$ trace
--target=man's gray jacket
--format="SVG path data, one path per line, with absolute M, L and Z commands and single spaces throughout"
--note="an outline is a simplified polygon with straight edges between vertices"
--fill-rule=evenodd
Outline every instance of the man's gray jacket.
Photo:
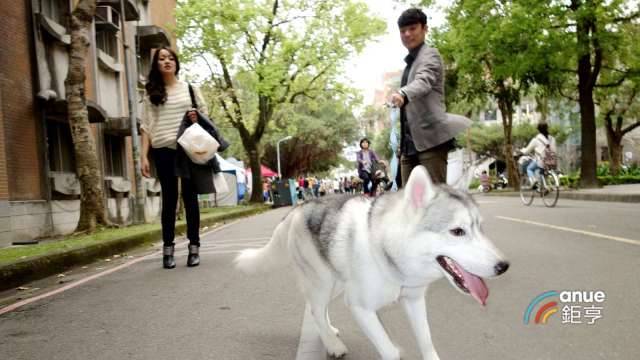
M 471 121 L 465 117 L 446 113 L 444 98 L 444 87 L 445 75 L 443 61 L 437 49 L 429 47 L 425 44 L 421 48 L 412 64 L 408 75 L 407 84 L 399 90 L 409 101 L 404 105 L 407 121 L 415 147 L 420 152 L 425 151 L 446 142 L 471 125 Z

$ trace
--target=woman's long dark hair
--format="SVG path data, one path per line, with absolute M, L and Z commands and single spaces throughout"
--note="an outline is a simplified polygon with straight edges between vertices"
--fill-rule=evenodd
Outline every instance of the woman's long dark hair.
M 537 127 L 538 131 L 542 134 L 548 139 L 549 138 L 549 134 L 548 127 L 547 123 L 539 123 Z
M 179 74 L 180 66 L 179 61 L 176 53 L 171 48 L 163 46 L 156 50 L 153 56 L 151 64 L 151 69 L 148 76 L 148 80 L 145 86 L 145 88 L 152 104 L 157 106 L 165 103 L 167 96 L 167 94 L 163 78 L 158 66 L 159 55 L 161 50 L 166 50 L 173 56 L 176 64 L 175 74 Z

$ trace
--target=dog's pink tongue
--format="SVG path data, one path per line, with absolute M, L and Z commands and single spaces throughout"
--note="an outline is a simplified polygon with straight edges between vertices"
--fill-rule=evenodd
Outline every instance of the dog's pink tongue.
M 486 299 L 488 298 L 489 292 L 488 288 L 485 283 L 483 279 L 479 277 L 468 272 L 460 267 L 458 267 L 461 272 L 463 276 L 464 281 L 471 294 L 481 305 L 486 306 Z

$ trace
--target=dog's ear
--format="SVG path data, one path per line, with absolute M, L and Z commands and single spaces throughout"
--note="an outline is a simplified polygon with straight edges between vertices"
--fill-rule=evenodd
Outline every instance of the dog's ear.
M 413 208 L 419 208 L 425 206 L 435 195 L 434 185 L 425 167 L 420 165 L 418 165 L 412 171 L 406 184 L 404 198 Z
M 450 186 L 453 188 L 458 190 L 462 192 L 469 192 L 469 186 L 474 176 L 474 174 L 476 167 L 474 166 L 470 166 L 472 167 L 467 168 L 457 180 Z

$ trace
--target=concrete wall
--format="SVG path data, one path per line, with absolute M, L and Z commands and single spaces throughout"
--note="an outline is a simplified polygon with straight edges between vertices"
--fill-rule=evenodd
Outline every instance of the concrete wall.
M 149 8 L 151 24 L 159 26 L 167 30 L 171 40 L 172 48 L 176 49 L 176 40 L 174 35 L 171 31 L 175 28 L 176 24 L 175 13 L 175 9 L 177 4 L 177 0 L 151 0 L 149 3 Z
M 80 200 L 55 200 L 50 202 L 44 201 L 0 201 L 0 247 L 10 246 L 13 241 L 21 241 L 54 236 L 66 235 L 72 233 L 75 229 L 79 220 L 80 206 Z M 131 216 L 132 200 L 125 197 L 121 200 L 111 198 L 107 199 L 108 209 L 108 216 L 111 221 L 122 219 L 124 224 L 131 224 Z M 158 219 L 161 205 L 161 200 L 159 196 L 151 196 L 147 198 L 145 209 L 147 221 L 154 221 Z

